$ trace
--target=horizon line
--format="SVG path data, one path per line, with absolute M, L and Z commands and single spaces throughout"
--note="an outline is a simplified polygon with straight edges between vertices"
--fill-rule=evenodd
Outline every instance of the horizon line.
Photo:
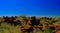
M 25 15 L 31 17 L 31 16 L 42 17 L 60 17 L 60 16 L 56 16 L 48 15 L 50 16 L 44 15 Z M 18 16 L 18 17 L 23 15 L 9 15 L 11 16 L 7 15 L 4 15 L 0 16 L 0 17 L 7 16 L 9 17 L 14 16 Z

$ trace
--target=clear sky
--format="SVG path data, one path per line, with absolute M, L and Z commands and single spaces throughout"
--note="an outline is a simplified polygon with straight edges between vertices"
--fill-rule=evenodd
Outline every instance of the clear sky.
M 30 15 L 34 15 L 38 16 L 36 15 L 43 16 L 60 16 L 60 0 L 0 0 L 0 16 L 10 16 L 14 15 L 12 16 L 24 14 Z

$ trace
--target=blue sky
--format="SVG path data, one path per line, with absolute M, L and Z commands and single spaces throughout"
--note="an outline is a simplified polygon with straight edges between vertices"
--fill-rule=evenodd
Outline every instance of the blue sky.
M 41 16 L 60 16 L 60 0 L 0 0 L 0 16 L 10 16 L 14 15 L 12 16 L 24 14 L 30 15 L 34 15 L 38 16 L 36 15 Z

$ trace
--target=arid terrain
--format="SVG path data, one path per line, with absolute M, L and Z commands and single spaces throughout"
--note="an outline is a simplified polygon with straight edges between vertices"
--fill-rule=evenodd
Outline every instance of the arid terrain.
M 7 17 L 4 16 L 0 18 L 0 33 L 60 33 L 60 18 L 58 17 L 39 17 L 33 16 L 29 17 L 21 16 L 17 17 L 19 16 L 12 16 L 10 17 L 6 16 Z

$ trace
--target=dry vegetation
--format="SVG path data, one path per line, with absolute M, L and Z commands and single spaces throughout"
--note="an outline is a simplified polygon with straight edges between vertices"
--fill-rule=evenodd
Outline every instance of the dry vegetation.
M 55 18 L 44 17 L 38 18 L 37 16 L 36 20 L 40 20 L 39 23 L 39 24 L 32 26 L 32 25 L 31 20 L 30 22 L 31 18 L 32 17 L 16 17 L 14 21 L 19 20 L 21 24 L 20 26 L 19 24 L 15 26 L 13 23 L 12 25 L 7 23 L 8 22 L 3 22 L 2 24 L 2 20 L 5 20 L 2 18 L 0 18 L 0 23 L 1 21 L 0 26 L 0 33 L 51 33 L 55 32 L 56 33 L 60 33 L 60 18 L 55 17 Z M 29 32 L 26 30 L 31 29 L 31 26 L 33 29 L 33 30 Z M 58 28 L 58 29 L 57 30 L 57 28 Z M 21 30 L 22 30 L 22 31 L 21 32 Z

